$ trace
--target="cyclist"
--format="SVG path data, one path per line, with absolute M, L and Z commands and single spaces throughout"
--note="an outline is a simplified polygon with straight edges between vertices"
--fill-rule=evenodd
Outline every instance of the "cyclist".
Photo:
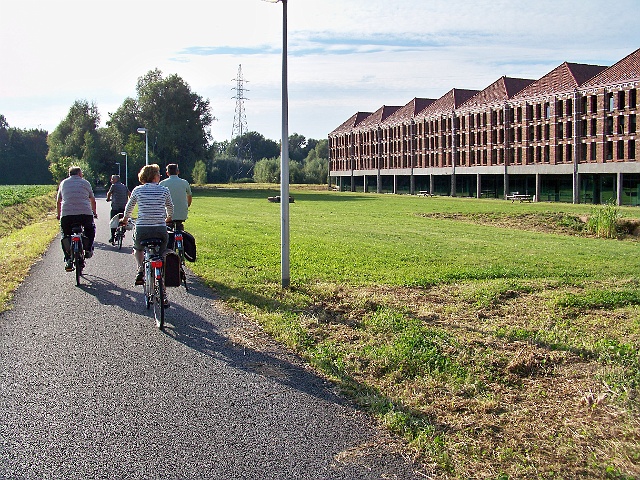
M 112 175 L 111 180 L 111 186 L 107 192 L 106 201 L 111 202 L 111 210 L 109 218 L 112 219 L 115 215 L 124 213 L 125 206 L 130 196 L 130 192 L 126 186 L 120 182 L 120 175 Z M 111 228 L 111 235 L 108 243 L 113 243 L 116 228 Z
M 122 222 L 125 226 L 136 205 L 138 206 L 138 214 L 133 233 L 134 251 L 138 269 L 135 284 L 141 286 L 144 282 L 144 248 L 140 245 L 140 241 L 149 238 L 160 238 L 164 240 L 160 252 L 166 248 L 168 240 L 167 223 L 171 223 L 174 208 L 170 192 L 166 187 L 159 185 L 160 175 L 159 166 L 155 164 L 143 166 L 138 175 L 141 185 L 134 188 L 126 205 Z
M 68 170 L 68 177 L 60 183 L 57 195 L 57 217 L 60 221 L 60 226 L 63 237 L 71 236 L 73 224 L 82 224 L 84 228 L 84 234 L 88 239 L 88 243 L 84 258 L 90 258 L 93 254 L 93 246 L 95 235 L 95 229 L 94 218 L 97 218 L 96 201 L 91 185 L 83 176 L 83 172 L 79 166 L 70 166 Z M 66 271 L 73 271 L 73 260 L 70 253 L 65 248 L 62 241 Z
M 188 181 L 179 177 L 179 168 L 177 163 L 166 165 L 166 171 L 168 178 L 160 182 L 160 185 L 167 187 L 170 191 L 174 207 L 173 221 L 177 230 L 183 230 L 183 222 L 187 219 L 188 213 L 188 209 L 192 202 L 192 193 L 190 185 Z

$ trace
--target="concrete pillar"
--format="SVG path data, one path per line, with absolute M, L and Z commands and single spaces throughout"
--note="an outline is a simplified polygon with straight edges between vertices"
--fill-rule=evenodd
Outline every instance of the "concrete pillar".
M 509 180 L 509 175 L 510 174 L 506 173 L 504 175 L 504 197 L 502 198 L 506 199 L 506 196 L 510 193 Z
M 376 190 L 378 194 L 382 193 L 382 180 L 380 172 L 380 170 L 378 170 L 376 179 L 377 183 L 377 188 Z
M 456 177 L 455 172 L 451 174 L 451 196 L 454 197 L 456 196 Z
M 536 173 L 535 176 L 535 196 L 534 201 L 537 202 L 539 201 L 541 193 L 541 177 L 540 173 Z
M 368 186 L 367 177 L 365 174 L 363 177 L 363 191 L 364 193 L 368 193 Z
M 616 202 L 617 205 L 620 206 L 622 205 L 623 187 L 623 174 L 619 171 L 616 176 L 617 189 Z
M 430 174 L 429 176 L 430 180 L 429 185 L 429 192 L 432 196 L 434 193 L 434 179 L 433 174 Z
M 339 189 L 341 191 L 343 191 L 344 186 L 343 183 L 343 176 L 339 176 L 341 177 L 338 177 Z
M 411 170 L 410 179 L 410 194 L 413 195 L 415 194 L 415 179 L 413 171 L 413 167 Z
M 397 194 L 397 175 L 394 174 L 393 177 L 393 194 Z
M 475 176 L 477 176 L 476 181 L 477 194 L 476 196 L 477 198 L 481 198 L 482 186 L 481 180 L 481 176 L 479 173 Z

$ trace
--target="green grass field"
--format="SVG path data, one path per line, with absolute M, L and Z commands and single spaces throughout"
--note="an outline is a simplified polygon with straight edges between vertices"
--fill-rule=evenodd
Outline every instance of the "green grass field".
M 291 289 L 280 288 L 280 205 L 266 201 L 277 190 L 219 188 L 197 189 L 186 227 L 198 240 L 198 261 L 190 266 L 232 306 L 258 320 L 269 333 L 301 354 L 322 373 L 331 378 L 383 424 L 405 438 L 432 478 L 637 478 L 640 474 L 640 427 L 638 401 L 640 382 L 640 286 L 637 236 L 615 241 L 586 235 L 580 227 L 593 211 L 593 206 L 544 203 L 525 204 L 488 200 L 340 193 L 291 188 L 296 201 L 290 205 Z M 619 208 L 620 215 L 634 225 L 640 217 L 638 208 Z

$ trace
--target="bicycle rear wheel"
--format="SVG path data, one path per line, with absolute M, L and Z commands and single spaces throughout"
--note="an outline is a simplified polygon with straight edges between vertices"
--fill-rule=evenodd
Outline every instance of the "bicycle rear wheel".
M 82 253 L 78 251 L 74 252 L 75 273 L 76 279 L 76 285 L 80 287 L 80 278 L 81 278 L 84 265 L 84 261 Z
M 154 293 L 153 304 L 154 316 L 156 324 L 159 329 L 164 329 L 165 313 L 165 294 L 162 282 L 156 279 L 154 287 Z
M 122 244 L 124 235 L 122 232 L 118 232 L 116 233 L 117 237 L 117 241 L 118 249 L 119 251 L 122 247 Z
M 145 267 L 144 283 L 143 285 L 145 305 L 148 310 L 153 302 L 153 298 L 155 279 L 151 273 L 151 269 L 148 263 Z

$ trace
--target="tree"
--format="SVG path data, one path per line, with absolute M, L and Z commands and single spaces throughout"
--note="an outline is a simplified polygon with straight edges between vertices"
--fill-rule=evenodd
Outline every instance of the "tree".
M 24 130 L 10 127 L 4 115 L 0 115 L 0 173 L 0 184 L 49 184 L 53 182 L 46 158 L 47 152 L 47 131 L 38 129 Z
M 207 183 L 207 168 L 205 162 L 201 160 L 197 160 L 192 173 L 193 180 L 194 184 L 203 185 Z
M 255 159 L 272 158 L 278 156 L 280 152 L 280 148 L 279 144 L 272 140 L 266 138 L 261 134 L 255 131 L 251 131 L 236 137 L 226 144 L 225 153 L 227 157 L 234 158 L 247 158 L 245 157 L 238 157 L 237 154 L 239 146 L 246 151 L 248 145 L 250 146 L 251 154 L 251 158 Z
M 65 165 L 69 161 L 80 165 L 81 160 L 85 165 L 85 176 L 90 182 L 95 183 L 97 179 L 95 175 L 103 170 L 97 152 L 100 147 L 100 140 L 97 133 L 97 129 L 100 119 L 97 107 L 92 102 L 91 106 L 86 100 L 76 100 L 70 109 L 66 117 L 46 139 L 49 146 L 49 151 L 46 158 L 50 165 L 50 169 L 56 182 L 61 181 L 67 174 Z
M 253 177 L 255 182 L 262 183 L 278 183 L 280 176 L 280 158 L 263 158 L 255 164 Z
M 210 136 L 209 128 L 213 118 L 210 112 L 209 101 L 192 92 L 188 84 L 176 74 L 163 78 L 161 70 L 155 69 L 138 79 L 136 88 L 138 96 L 136 100 L 128 98 L 108 122 L 109 126 L 117 129 L 122 139 L 126 139 L 140 127 L 147 128 L 150 151 L 154 153 L 158 163 L 163 166 L 169 163 L 179 163 L 182 174 L 190 178 L 197 159 L 205 158 L 208 151 Z

